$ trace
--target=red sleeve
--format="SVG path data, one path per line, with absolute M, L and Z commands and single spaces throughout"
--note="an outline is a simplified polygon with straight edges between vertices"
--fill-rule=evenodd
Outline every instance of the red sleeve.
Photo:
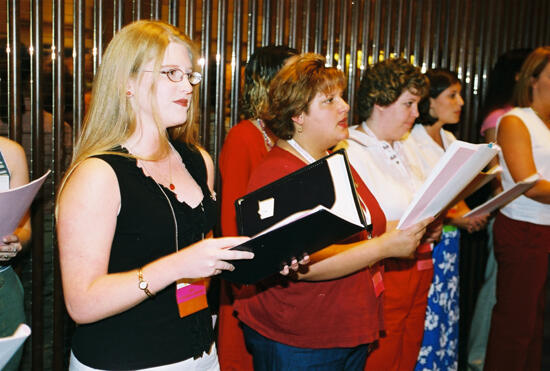
M 225 141 L 221 151 L 219 164 L 221 177 L 221 227 L 223 236 L 234 236 L 238 235 L 236 221 L 234 201 L 246 194 L 246 189 L 251 172 L 256 163 L 260 161 L 265 155 L 261 151 L 267 153 L 263 141 L 258 143 L 258 137 L 251 129 L 241 124 L 239 124 L 231 129 Z M 253 130 L 257 130 L 253 126 Z

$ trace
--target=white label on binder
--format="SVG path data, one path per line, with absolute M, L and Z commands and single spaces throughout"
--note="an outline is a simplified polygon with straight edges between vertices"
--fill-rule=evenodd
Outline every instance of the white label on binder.
M 269 199 L 258 201 L 258 213 L 260 217 L 262 220 L 273 216 L 274 214 L 274 198 L 269 198 Z

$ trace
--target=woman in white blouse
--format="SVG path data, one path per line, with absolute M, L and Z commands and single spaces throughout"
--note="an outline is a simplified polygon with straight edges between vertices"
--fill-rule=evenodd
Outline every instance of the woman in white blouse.
M 358 115 L 363 122 L 359 125 L 351 128 L 349 139 L 339 146 L 346 148 L 351 163 L 376 198 L 384 212 L 387 220 L 396 221 L 400 219 L 423 180 L 420 166 L 414 153 L 407 153 L 407 149 L 402 145 L 401 139 L 409 131 L 418 115 L 417 104 L 428 91 L 428 83 L 420 70 L 403 59 L 390 59 L 376 64 L 365 73 L 358 92 L 357 103 Z M 429 287 L 432 279 L 433 269 L 431 263 L 430 244 L 424 243 L 417 250 L 416 259 L 387 259 L 383 262 L 385 267 L 384 280 L 385 289 L 384 304 L 385 337 L 380 338 L 378 348 L 374 349 L 367 360 L 366 370 L 410 370 L 414 368 L 422 339 L 425 312 Z M 436 227 L 435 234 L 439 234 Z
M 472 232 L 480 230 L 485 226 L 487 217 L 463 218 L 469 209 L 465 202 L 461 201 L 446 213 L 441 241 L 433 249 L 434 276 L 429 296 L 422 345 L 415 370 L 422 370 L 428 366 L 439 369 L 458 369 L 459 295 L 459 258 L 460 236 L 459 228 Z M 432 170 L 443 156 L 446 150 L 456 139 L 452 133 L 442 128 L 446 124 L 458 124 L 464 102 L 461 96 L 461 83 L 455 73 L 444 69 L 433 69 L 426 73 L 430 84 L 429 95 L 419 103 L 419 119 L 404 143 L 407 148 L 418 155 L 423 175 L 426 179 Z

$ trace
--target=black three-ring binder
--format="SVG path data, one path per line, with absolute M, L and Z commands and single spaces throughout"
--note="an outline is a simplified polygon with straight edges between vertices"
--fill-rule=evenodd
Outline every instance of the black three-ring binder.
M 246 284 L 254 283 L 279 272 L 285 263 L 289 263 L 292 258 L 299 258 L 305 254 L 310 254 L 370 227 L 370 216 L 367 221 L 362 211 L 345 151 L 341 149 L 280 179 L 246 195 L 235 202 L 238 229 L 241 235 L 252 236 L 251 240 L 232 249 L 251 251 L 255 253 L 255 257 L 251 260 L 232 261 L 236 269 L 232 271 L 224 271 L 221 276 L 228 281 Z

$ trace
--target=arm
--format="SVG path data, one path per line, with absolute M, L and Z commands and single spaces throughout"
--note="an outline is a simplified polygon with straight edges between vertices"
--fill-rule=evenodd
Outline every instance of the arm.
M 17 143 L 4 138 L 0 138 L 0 146 L 1 150 L 11 174 L 10 179 L 10 188 L 18 187 L 27 184 L 29 181 L 28 168 L 24 149 Z M 0 245 L 4 244 L 4 246 L 0 246 L 0 253 L 7 257 L 1 261 L 8 261 L 15 257 L 19 253 L 20 253 L 30 240 L 31 234 L 30 212 L 27 211 L 20 222 L 13 235 L 3 236 Z
M 447 214 L 445 223 L 449 224 L 468 231 L 470 233 L 478 231 L 484 228 L 487 222 L 488 215 L 470 217 L 466 218 L 462 217 L 471 210 L 464 201 L 461 201 L 450 210 Z
M 297 276 L 299 280 L 319 281 L 339 278 L 354 273 L 383 259 L 391 257 L 411 257 L 426 231 L 426 227 L 433 221 L 433 218 L 430 218 L 418 223 L 405 230 L 400 230 L 396 229 L 370 240 L 365 240 L 349 244 L 343 245 L 338 244 L 332 245 L 310 256 L 312 264 L 308 266 L 307 272 L 303 273 L 299 272 Z
M 120 202 L 117 178 L 110 166 L 100 159 L 87 159 L 77 167 L 66 183 L 59 200 L 57 230 L 63 287 L 67 309 L 72 318 L 78 323 L 91 323 L 124 311 L 138 304 L 147 298 L 144 292 L 138 288 L 137 269 L 126 272 L 108 274 L 108 267 L 111 245 L 113 239 Z M 207 239 L 145 265 L 142 270 L 144 279 L 149 282 L 149 288 L 154 294 L 180 278 L 194 278 L 205 277 L 220 273 L 222 269 L 234 269 L 226 260 L 251 258 L 252 254 L 226 250 L 226 248 L 244 242 L 246 238 Z
M 530 135 L 522 120 L 515 116 L 506 116 L 501 120 L 497 134 L 497 141 L 501 148 L 507 166 L 514 181 L 520 181 L 538 172 L 533 158 Z M 550 205 L 550 180 L 546 179 L 541 179 L 530 189 L 523 194 L 536 201 Z

